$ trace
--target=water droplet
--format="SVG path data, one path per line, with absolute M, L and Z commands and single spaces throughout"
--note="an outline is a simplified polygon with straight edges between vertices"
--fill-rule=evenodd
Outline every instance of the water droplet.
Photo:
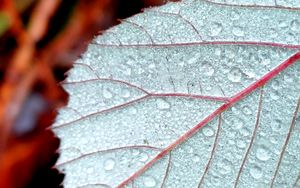
M 240 69 L 238 68 L 232 68 L 228 74 L 228 79 L 231 81 L 237 83 L 235 82 L 240 82 L 242 77 L 242 73 Z
M 162 99 L 157 99 L 156 102 L 157 108 L 161 110 L 165 110 L 170 108 L 171 104 L 170 106 L 170 102 L 169 104 L 166 100 Z
M 209 62 L 205 61 L 202 63 L 202 69 L 204 74 L 208 76 L 212 76 L 213 75 L 215 71 L 213 67 Z
M 270 92 L 270 96 L 272 100 L 278 100 L 280 97 L 279 93 L 276 91 L 272 91 L 274 92 Z
M 156 186 L 156 181 L 153 177 L 149 176 L 145 176 L 143 179 L 143 182 L 146 187 L 152 187 Z
M 143 152 L 140 154 L 140 156 L 139 160 L 142 162 L 143 162 L 147 161 L 149 157 L 147 153 Z
M 110 158 L 108 159 L 104 162 L 104 169 L 107 171 L 109 171 L 113 169 L 115 165 L 115 163 L 114 159 Z
M 132 116 L 133 115 L 137 114 L 137 109 L 135 107 L 131 107 L 129 108 L 129 112 Z
M 231 14 L 230 19 L 234 20 L 238 20 L 240 17 L 240 13 L 237 11 L 232 11 Z
M 250 171 L 250 175 L 255 179 L 260 179 L 262 176 L 263 175 L 262 172 L 261 168 L 257 166 L 255 166 L 251 168 Z
M 202 131 L 205 136 L 210 137 L 214 135 L 214 131 L 211 127 L 207 127 L 207 126 L 203 128 Z
M 271 82 L 272 88 L 276 90 L 280 88 L 280 84 L 278 80 L 274 80 Z
M 299 31 L 300 29 L 300 21 L 296 20 L 293 20 L 290 25 L 291 26 L 291 30 L 295 31 Z
M 234 26 L 232 30 L 232 31 L 235 36 L 240 37 L 244 36 L 244 32 L 242 27 L 236 26 Z
M 88 169 L 87 167 L 87 173 L 89 174 L 93 174 L 94 172 L 94 168 L 93 167 L 89 167 Z
M 199 155 L 195 154 L 192 158 L 193 161 L 195 162 L 199 162 L 201 158 L 200 157 Z
M 277 119 L 276 119 L 272 125 L 271 123 L 272 130 L 276 132 L 280 132 L 282 125 L 282 124 L 281 120 Z
M 246 136 L 245 137 L 250 135 L 250 131 L 246 128 L 245 127 L 241 129 L 239 130 L 241 131 L 239 131 L 242 136 Z
M 109 99 L 113 97 L 113 94 L 106 88 L 104 88 L 103 91 L 103 97 L 107 99 Z
M 236 143 L 237 147 L 242 149 L 246 147 L 246 142 L 243 140 L 237 140 Z
M 273 28 L 272 28 L 268 31 L 270 32 L 269 36 L 272 38 L 276 38 L 278 36 L 278 32 Z
M 210 30 L 210 34 L 209 35 L 213 37 L 214 36 L 216 36 L 220 34 L 220 33 L 223 29 L 223 28 L 222 24 L 218 23 L 219 22 L 215 22 L 211 24 Z
M 129 98 L 130 96 L 130 90 L 126 89 L 122 89 L 121 94 L 123 98 Z
M 268 149 L 264 146 L 259 146 L 261 147 L 257 148 L 256 152 L 256 156 L 259 160 L 263 161 L 267 161 L 270 157 L 270 153 Z
M 242 109 L 242 112 L 246 115 L 251 115 L 252 114 L 252 110 L 249 106 L 245 105 Z
M 231 162 L 225 159 L 223 159 L 219 164 L 219 172 L 223 175 L 230 173 L 232 164 L 231 163 Z

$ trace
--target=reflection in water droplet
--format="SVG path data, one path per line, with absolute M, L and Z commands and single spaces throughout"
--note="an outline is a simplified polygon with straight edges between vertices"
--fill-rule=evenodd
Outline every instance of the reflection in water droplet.
M 108 159 L 104 162 L 104 169 L 107 171 L 109 171 L 113 169 L 115 165 L 115 163 L 114 159 L 110 158 Z
M 150 176 L 146 176 L 143 178 L 143 182 L 146 187 L 154 187 L 156 184 L 156 180 L 152 177 Z
M 106 88 L 104 88 L 103 91 L 103 97 L 107 99 L 109 99 L 113 97 L 113 94 Z
M 228 74 L 228 79 L 233 82 L 240 82 L 242 77 L 242 73 L 240 69 L 238 68 L 232 68 Z
M 165 100 L 159 98 L 159 99 L 156 100 L 156 104 L 158 109 L 163 110 L 169 109 L 171 105 L 169 104 L 171 103 L 169 103 Z
M 202 69 L 204 74 L 208 76 L 212 76 L 213 75 L 215 71 L 213 67 L 209 62 L 206 61 L 202 63 Z
M 214 135 L 214 130 L 210 127 L 204 127 L 202 130 L 203 134 L 208 137 L 210 137 Z
M 262 176 L 263 175 L 262 172 L 261 168 L 257 166 L 253 167 L 250 169 L 250 175 L 255 179 L 260 179 Z
M 259 146 L 261 147 L 257 148 L 256 152 L 256 156 L 259 160 L 263 161 L 267 161 L 270 157 L 270 153 L 268 149 L 264 146 Z
M 147 161 L 149 157 L 147 153 L 143 152 L 140 154 L 140 159 L 138 159 L 142 162 L 143 162 Z
M 216 36 L 220 34 L 220 33 L 223 29 L 222 25 L 220 23 L 216 22 L 215 22 L 211 24 L 210 30 L 210 34 L 208 35 L 212 36 Z
M 242 27 L 237 26 L 233 27 L 233 30 L 232 31 L 235 36 L 240 37 L 244 36 L 244 32 Z

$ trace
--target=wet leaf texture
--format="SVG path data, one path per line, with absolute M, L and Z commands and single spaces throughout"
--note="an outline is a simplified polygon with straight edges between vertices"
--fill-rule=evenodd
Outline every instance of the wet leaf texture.
M 142 13 L 128 19 L 97 37 L 82 56 L 75 64 L 63 86 L 70 94 L 69 104 L 60 111 L 53 129 L 61 140 L 60 155 L 57 167 L 67 174 L 63 183 L 65 187 L 198 187 L 210 188 L 221 187 L 300 187 L 300 122 L 299 118 L 300 76 L 300 45 L 300 0 L 290 1 L 245 1 L 233 0 L 224 2 L 220 0 L 208 1 L 194 1 L 186 0 L 178 3 L 170 3 L 162 7 L 147 9 Z

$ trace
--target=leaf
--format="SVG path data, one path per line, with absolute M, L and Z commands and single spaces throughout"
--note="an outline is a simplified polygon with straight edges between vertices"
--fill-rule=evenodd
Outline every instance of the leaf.
M 263 1 L 255 2 L 233 1 L 229 4 L 223 4 L 216 0 L 214 2 L 186 0 L 178 3 L 170 3 L 161 7 L 148 9 L 143 13 L 130 18 L 96 38 L 87 51 L 75 64 L 63 86 L 70 94 L 68 106 L 61 110 L 53 129 L 61 139 L 60 156 L 57 167 L 66 173 L 64 183 L 65 187 L 300 187 L 300 126 L 299 122 L 300 88 L 300 44 L 300 19 L 299 2 L 281 1 Z

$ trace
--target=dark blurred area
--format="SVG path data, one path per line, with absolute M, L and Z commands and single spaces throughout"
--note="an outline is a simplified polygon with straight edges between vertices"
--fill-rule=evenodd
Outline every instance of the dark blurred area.
M 54 165 L 59 155 L 59 140 L 51 131 L 49 127 L 55 120 L 57 110 L 67 104 L 68 95 L 58 84 L 65 79 L 65 73 L 72 67 L 72 63 L 84 52 L 89 42 L 94 36 L 108 28 L 119 23 L 118 19 L 123 19 L 140 12 L 145 7 L 161 5 L 165 3 L 165 0 L 77 0 L 70 1 L 55 0 L 0 0 L 0 188 L 10 188 L 37 187 L 50 188 L 61 187 L 64 175 L 56 170 Z

